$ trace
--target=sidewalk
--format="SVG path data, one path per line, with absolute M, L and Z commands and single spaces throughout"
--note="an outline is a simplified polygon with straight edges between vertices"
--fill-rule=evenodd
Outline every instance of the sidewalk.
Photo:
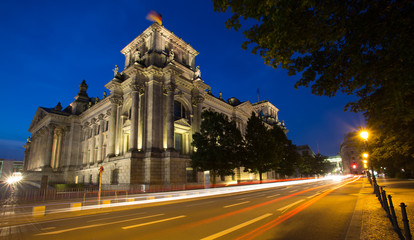
M 355 208 L 354 215 L 352 218 L 346 239 L 351 240 L 355 240 L 359 239 L 364 240 L 375 240 L 379 239 L 384 240 L 393 240 L 400 239 L 394 230 L 390 221 L 385 211 L 382 207 L 375 194 L 373 194 L 373 188 L 370 184 L 367 178 L 364 178 L 362 187 L 359 194 L 358 201 Z M 380 179 L 377 180 L 379 186 L 383 186 L 387 192 L 387 196 L 391 194 L 400 229 L 404 232 L 401 213 L 400 203 L 403 202 L 407 205 L 407 213 L 411 231 L 414 231 L 414 181 L 390 179 Z

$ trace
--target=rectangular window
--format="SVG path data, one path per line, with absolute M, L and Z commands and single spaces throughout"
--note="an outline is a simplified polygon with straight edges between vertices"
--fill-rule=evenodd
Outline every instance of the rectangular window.
M 22 172 L 23 168 L 23 163 L 21 162 L 14 162 L 13 165 L 13 172 Z
M 188 183 L 193 182 L 197 182 L 196 174 L 197 174 L 195 170 L 194 172 L 194 169 L 190 167 L 187 167 L 186 170 L 187 181 Z
M 118 184 L 119 176 L 119 169 L 114 169 L 112 172 L 111 180 L 111 184 L 115 184 L 114 185 Z
M 175 140 L 175 144 L 174 146 L 176 151 L 180 151 L 178 152 L 182 153 L 183 149 L 182 150 L 183 142 L 183 138 L 182 134 L 176 133 L 174 134 Z

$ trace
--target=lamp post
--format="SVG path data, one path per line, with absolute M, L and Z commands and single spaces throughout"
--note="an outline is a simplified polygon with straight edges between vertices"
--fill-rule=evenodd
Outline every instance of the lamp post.
M 368 149 L 368 141 L 369 133 L 367 131 L 363 130 L 360 133 L 360 137 L 364 140 L 365 148 L 366 151 L 370 151 Z M 375 186 L 376 184 L 376 178 L 374 173 L 373 164 L 372 166 L 372 161 L 370 161 L 370 166 L 372 174 L 372 178 L 374 183 Z M 364 153 L 363 156 L 366 159 L 368 159 L 368 153 Z

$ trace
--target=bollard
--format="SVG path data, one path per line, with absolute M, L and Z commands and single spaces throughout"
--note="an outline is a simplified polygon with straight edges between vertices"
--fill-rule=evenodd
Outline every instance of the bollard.
M 403 202 L 400 204 L 402 215 L 402 220 L 404 224 L 404 228 L 405 238 L 407 240 L 412 240 L 412 237 L 410 231 L 409 225 L 409 221 L 407 217 L 406 209 L 407 205 L 406 206 Z
M 381 204 L 381 205 L 384 209 L 383 201 L 382 200 L 382 196 L 381 191 L 382 193 L 382 187 L 379 187 L 377 184 L 378 188 L 377 187 L 378 191 L 377 191 L 376 195 L 378 199 Z
M 82 207 L 82 203 L 80 202 L 76 203 L 71 203 L 71 211 L 80 211 Z
M 382 196 L 383 203 L 383 207 L 385 210 L 390 220 L 392 220 L 391 217 L 390 211 L 389 210 L 388 203 L 386 195 L 386 191 L 384 190 L 382 190 Z M 382 187 L 380 188 L 382 189 Z
M 45 216 L 45 206 L 37 206 L 33 207 L 33 217 L 41 217 Z
M 388 197 L 390 209 L 392 219 L 392 223 L 394 227 L 394 229 L 397 233 L 398 234 L 400 239 L 404 239 L 403 234 L 402 236 L 401 230 L 398 225 L 397 216 L 396 218 L 395 210 L 393 205 L 392 196 L 390 195 L 388 195 Z

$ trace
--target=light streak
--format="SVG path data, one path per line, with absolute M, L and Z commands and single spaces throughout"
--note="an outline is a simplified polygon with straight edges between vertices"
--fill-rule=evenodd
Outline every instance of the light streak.
M 361 176 L 358 176 L 357 178 L 340 185 L 333 188 L 308 201 L 294 209 L 290 211 L 285 214 L 280 216 L 274 220 L 269 222 L 254 230 L 236 239 L 236 240 L 249 239 L 247 240 L 253 239 L 261 235 L 265 232 L 271 229 L 290 218 L 294 216 L 298 213 L 302 211 L 314 203 L 327 195 L 332 192 L 344 186 L 353 182 L 357 181 Z

